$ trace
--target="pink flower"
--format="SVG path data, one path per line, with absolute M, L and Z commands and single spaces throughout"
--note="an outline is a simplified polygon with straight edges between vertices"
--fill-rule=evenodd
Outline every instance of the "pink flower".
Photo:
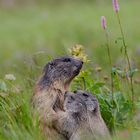
M 101 24 L 103 29 L 106 29 L 107 27 L 106 23 L 106 19 L 105 16 L 101 16 Z
M 119 11 L 119 7 L 118 0 L 112 0 L 113 7 L 115 12 L 118 12 Z

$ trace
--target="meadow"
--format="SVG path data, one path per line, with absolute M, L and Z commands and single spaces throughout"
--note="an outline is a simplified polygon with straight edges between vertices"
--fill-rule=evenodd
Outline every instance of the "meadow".
M 70 55 L 69 50 L 76 44 L 81 44 L 87 57 L 90 61 L 84 64 L 82 73 L 76 78 L 71 87 L 71 91 L 80 88 L 85 89 L 95 94 L 97 97 L 100 103 L 102 115 L 110 130 L 113 135 L 115 140 L 126 138 L 132 140 L 138 140 L 140 136 L 140 98 L 139 94 L 140 88 L 140 72 L 135 69 L 140 69 L 140 35 L 139 24 L 140 26 L 139 9 L 140 1 L 135 0 L 131 1 L 123 1 L 119 1 L 120 7 L 119 13 L 129 54 L 130 61 L 134 71 L 130 71 L 133 76 L 134 100 L 134 104 L 132 105 L 131 95 L 130 78 L 131 74 L 127 77 L 124 69 L 128 69 L 127 63 L 125 59 L 124 51 L 120 51 L 123 45 L 121 33 L 115 12 L 113 10 L 111 1 L 104 2 L 76 1 L 77 2 L 71 1 L 56 3 L 46 2 L 38 4 L 32 3 L 33 4 L 16 5 L 9 7 L 0 6 L 0 86 L 0 140 L 42 140 L 44 139 L 39 129 L 38 124 L 34 125 L 35 120 L 32 119 L 30 105 L 30 99 L 32 95 L 34 85 L 44 66 L 48 61 L 59 56 Z M 111 89 L 110 80 L 110 66 L 107 53 L 105 32 L 101 25 L 101 16 L 105 16 L 107 21 L 107 27 L 109 38 L 110 49 L 112 62 L 114 83 L 114 99 L 113 101 L 110 93 Z M 6 74 L 10 74 L 14 76 L 10 79 Z

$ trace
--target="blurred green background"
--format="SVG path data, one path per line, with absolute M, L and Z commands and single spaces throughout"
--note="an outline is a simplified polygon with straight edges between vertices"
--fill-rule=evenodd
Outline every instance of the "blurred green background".
M 120 33 L 118 23 L 114 12 L 112 8 L 112 1 L 102 0 L 61 0 L 35 0 L 1 0 L 0 13 L 0 44 L 1 48 L 0 53 L 0 65 L 2 69 L 0 73 L 9 72 L 9 68 L 11 68 L 19 63 L 21 64 L 23 63 L 23 59 L 34 54 L 39 51 L 45 51 L 46 56 L 56 56 L 64 54 L 67 49 L 78 43 L 84 45 L 87 53 L 92 61 L 101 65 L 106 66 L 108 60 L 105 59 L 106 55 L 106 48 L 102 46 L 105 44 L 105 38 L 104 33 L 101 27 L 100 18 L 103 14 L 107 19 L 107 24 L 110 35 L 110 39 L 112 44 L 112 55 L 115 64 L 120 57 L 120 53 L 119 49 L 120 45 L 115 45 L 115 40 L 120 37 Z M 140 65 L 140 61 L 139 57 L 140 53 L 140 32 L 139 30 L 140 20 L 139 16 L 140 10 L 139 8 L 140 2 L 139 0 L 120 0 L 120 14 L 125 35 L 127 44 L 129 48 L 129 53 L 138 65 Z
M 111 45 L 111 52 L 114 65 L 120 63 L 123 58 L 123 56 L 120 51 L 122 44 L 119 40 L 117 44 L 115 42 L 120 36 L 120 31 L 116 16 L 113 10 L 111 0 L 44 0 L 1 0 L 0 5 L 0 48 L 1 46 L 0 55 L 0 77 L 2 77 L 7 73 L 15 73 L 19 79 L 24 78 L 28 72 L 24 65 L 32 66 L 32 58 L 37 59 L 37 65 L 42 67 L 50 58 L 59 56 L 66 55 L 68 48 L 70 48 L 76 44 L 82 44 L 85 48 L 87 54 L 92 63 L 99 66 L 103 67 L 104 71 L 108 72 L 108 58 L 105 45 L 106 41 L 104 32 L 101 26 L 100 19 L 102 15 L 106 16 Z M 139 16 L 140 10 L 139 8 L 140 2 L 139 0 L 122 0 L 119 1 L 120 7 L 120 15 L 128 49 L 131 60 L 136 67 L 140 69 L 140 32 L 139 30 L 140 20 Z M 136 80 L 139 86 L 140 77 L 136 75 Z M 35 70 L 31 70 L 34 72 Z
M 104 74 L 109 76 L 109 71 L 108 58 L 106 49 L 105 45 L 106 41 L 104 32 L 101 26 L 100 20 L 101 16 L 106 16 L 107 22 L 107 26 L 109 34 L 111 46 L 111 52 L 114 66 L 122 62 L 123 56 L 120 50 L 122 43 L 117 39 L 121 36 L 120 31 L 116 16 L 113 10 L 111 0 L 0 0 L 0 79 L 4 79 L 5 74 L 10 73 L 14 74 L 17 79 L 15 84 L 19 83 L 22 89 L 25 94 L 25 100 L 29 101 L 29 99 L 32 94 L 32 90 L 35 80 L 40 74 L 43 65 L 45 64 L 52 58 L 68 54 L 68 48 L 72 47 L 76 44 L 82 44 L 88 56 L 91 61 L 93 68 L 100 66 L 103 70 Z M 139 27 L 140 23 L 140 0 L 119 0 L 120 8 L 120 16 L 122 24 L 130 58 L 132 63 L 134 67 L 140 68 L 140 31 Z M 134 78 L 135 84 L 134 86 L 136 94 L 139 95 L 140 87 L 140 73 L 138 72 Z M 14 100 L 18 100 L 19 96 Z M 15 139 L 13 131 L 13 139 Z M 125 84 L 127 90 L 129 90 Z M 26 125 L 29 125 L 28 121 Z

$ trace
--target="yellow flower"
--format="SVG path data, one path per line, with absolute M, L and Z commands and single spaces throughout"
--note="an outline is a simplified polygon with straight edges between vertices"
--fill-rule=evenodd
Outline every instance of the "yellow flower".
M 108 80 L 108 76 L 104 75 L 106 76 L 103 77 L 106 82 Z
M 101 67 L 97 67 L 94 69 L 98 72 L 101 72 L 102 70 L 102 68 Z
M 80 54 L 83 50 L 83 46 L 81 45 L 76 44 L 73 48 L 70 49 L 70 53 L 72 56 L 76 56 L 80 55 Z
M 75 46 L 70 49 L 69 50 L 70 54 L 75 58 L 82 60 L 84 63 L 88 63 L 89 62 L 88 57 L 85 53 L 82 45 L 78 44 L 75 45 Z

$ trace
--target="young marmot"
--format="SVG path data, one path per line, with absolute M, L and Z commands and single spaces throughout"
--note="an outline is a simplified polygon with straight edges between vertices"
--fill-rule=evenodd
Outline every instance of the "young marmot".
M 48 139 L 57 139 L 57 137 L 61 139 L 57 131 L 57 130 L 54 129 L 58 123 L 59 126 L 58 120 L 63 116 L 64 111 L 63 107 L 64 101 L 64 95 L 65 93 L 69 88 L 71 82 L 74 77 L 79 74 L 80 70 L 82 67 L 83 62 L 80 60 L 75 59 L 71 57 L 62 57 L 60 58 L 55 59 L 47 64 L 44 68 L 42 75 L 36 83 L 34 93 L 31 100 L 33 108 L 33 114 L 37 114 L 39 117 L 40 124 Z
M 81 140 L 90 139 L 94 140 L 101 139 L 110 139 L 110 135 L 105 123 L 104 122 L 101 116 L 100 111 L 99 105 L 97 100 L 96 97 L 90 94 L 85 91 L 78 91 L 74 94 L 70 92 L 67 92 L 65 95 L 64 110 L 65 108 L 65 118 L 63 118 L 63 120 L 61 124 L 61 128 L 59 128 L 60 132 L 61 133 L 68 137 L 68 139 L 73 140 Z
M 100 140 L 100 139 L 104 140 L 103 139 L 107 140 L 111 139 L 111 137 L 108 129 L 101 115 L 100 110 L 99 104 L 97 99 L 96 98 L 96 97 L 89 93 L 85 91 L 79 90 L 74 93 L 77 94 L 77 96 L 78 96 L 85 102 L 87 109 L 88 122 L 88 126 L 89 126 L 91 130 L 93 135 L 94 135 L 94 138 Z

